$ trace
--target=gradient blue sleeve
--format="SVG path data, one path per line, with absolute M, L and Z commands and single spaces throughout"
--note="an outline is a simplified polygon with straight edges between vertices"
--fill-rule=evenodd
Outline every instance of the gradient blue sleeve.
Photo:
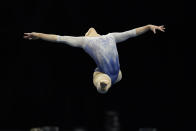
M 80 37 L 66 36 L 59 36 L 58 34 L 57 38 L 57 42 L 59 43 L 63 43 L 74 47 L 83 47 L 84 41 L 84 37 Z
M 130 38 L 138 36 L 136 34 L 136 29 L 134 29 L 127 31 L 123 32 L 119 32 L 109 33 L 111 35 L 115 38 L 116 43 L 122 42 Z

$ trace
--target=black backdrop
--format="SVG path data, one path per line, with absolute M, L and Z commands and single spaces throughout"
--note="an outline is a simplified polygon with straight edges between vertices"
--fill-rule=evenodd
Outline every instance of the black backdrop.
M 98 130 L 103 127 L 104 113 L 108 110 L 116 110 L 120 115 L 121 124 L 122 130 L 136 130 L 140 127 L 156 127 L 160 130 L 173 130 L 179 128 L 189 127 L 192 120 L 187 116 L 192 115 L 193 107 L 191 103 L 193 98 L 192 75 L 193 63 L 191 60 L 193 57 L 191 43 L 182 43 L 183 38 L 184 18 L 184 3 L 180 1 L 173 1 L 137 0 L 131 1 L 127 0 L 115 1 L 110 0 L 104 1 L 85 1 L 69 0 L 56 1 L 52 0 L 44 1 L 35 0 L 33 1 L 8 1 L 1 5 L 1 23 L 1 50 L 2 79 L 0 91 L 1 95 L 0 125 L 0 129 L 27 129 L 38 126 L 53 125 L 59 126 L 64 129 L 71 129 L 77 126 L 83 126 L 89 129 Z M 118 45 L 118 48 L 123 79 L 118 83 L 112 87 L 108 94 L 104 95 L 98 94 L 92 83 L 92 75 L 93 71 L 96 66 L 92 59 L 80 49 L 67 46 L 68 45 L 47 42 L 39 40 L 35 41 L 29 41 L 22 38 L 24 32 L 39 32 L 51 34 L 78 36 L 84 35 L 90 27 L 94 27 L 99 34 L 106 34 L 110 32 L 117 32 L 129 30 L 146 24 L 165 25 L 166 29 L 165 33 L 157 32 L 156 36 L 151 32 L 128 40 Z

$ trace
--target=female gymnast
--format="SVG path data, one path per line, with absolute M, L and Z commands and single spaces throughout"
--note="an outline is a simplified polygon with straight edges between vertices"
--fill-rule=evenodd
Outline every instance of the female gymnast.
M 124 41 L 128 39 L 128 38 L 135 37 L 144 33 L 150 30 L 155 34 L 157 29 L 158 30 L 164 32 L 165 29 L 164 26 L 160 26 L 152 25 L 148 25 L 140 27 L 127 31 L 123 32 L 119 32 L 109 33 L 105 35 L 102 35 L 98 34 L 94 28 L 90 28 L 87 33 L 83 36 L 78 37 L 70 36 L 62 36 L 50 34 L 38 33 L 34 32 L 30 33 L 24 33 L 24 38 L 30 40 L 34 40 L 39 39 L 49 41 L 51 42 L 64 43 L 71 46 L 76 47 L 82 48 L 86 53 L 90 55 L 95 62 L 97 66 L 98 67 L 94 70 L 93 77 L 93 83 L 95 87 L 96 87 L 98 92 L 103 94 L 107 92 L 112 85 L 118 82 L 122 79 L 122 73 L 120 69 L 119 59 L 116 44 Z

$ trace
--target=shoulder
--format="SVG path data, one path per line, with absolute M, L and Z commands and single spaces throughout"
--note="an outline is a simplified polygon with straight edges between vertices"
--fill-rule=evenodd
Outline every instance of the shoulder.
M 115 39 L 114 35 L 111 33 L 109 33 L 105 35 L 107 37 L 111 39 Z
M 104 36 L 113 37 L 114 37 L 113 34 L 114 33 L 109 33 Z

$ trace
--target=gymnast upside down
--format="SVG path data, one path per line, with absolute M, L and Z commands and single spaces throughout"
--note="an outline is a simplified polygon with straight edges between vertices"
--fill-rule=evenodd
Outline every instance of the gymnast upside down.
M 119 59 L 116 44 L 124 41 L 130 38 L 135 37 L 144 33 L 150 30 L 155 34 L 157 29 L 158 30 L 164 32 L 165 29 L 164 26 L 148 25 L 140 27 L 127 31 L 123 32 L 119 32 L 109 33 L 105 35 L 102 35 L 98 34 L 94 28 L 90 28 L 87 33 L 83 36 L 78 37 L 70 36 L 62 36 L 50 34 L 38 33 L 34 32 L 30 33 L 24 33 L 24 38 L 30 40 L 34 40 L 39 39 L 49 41 L 51 42 L 64 43 L 71 46 L 76 47 L 82 48 L 88 55 L 90 55 L 95 62 L 97 66 L 98 67 L 94 70 L 93 77 L 93 83 L 95 87 L 96 87 L 98 92 L 103 94 L 107 92 L 112 85 L 118 82 L 122 79 L 122 73 L 120 69 Z

